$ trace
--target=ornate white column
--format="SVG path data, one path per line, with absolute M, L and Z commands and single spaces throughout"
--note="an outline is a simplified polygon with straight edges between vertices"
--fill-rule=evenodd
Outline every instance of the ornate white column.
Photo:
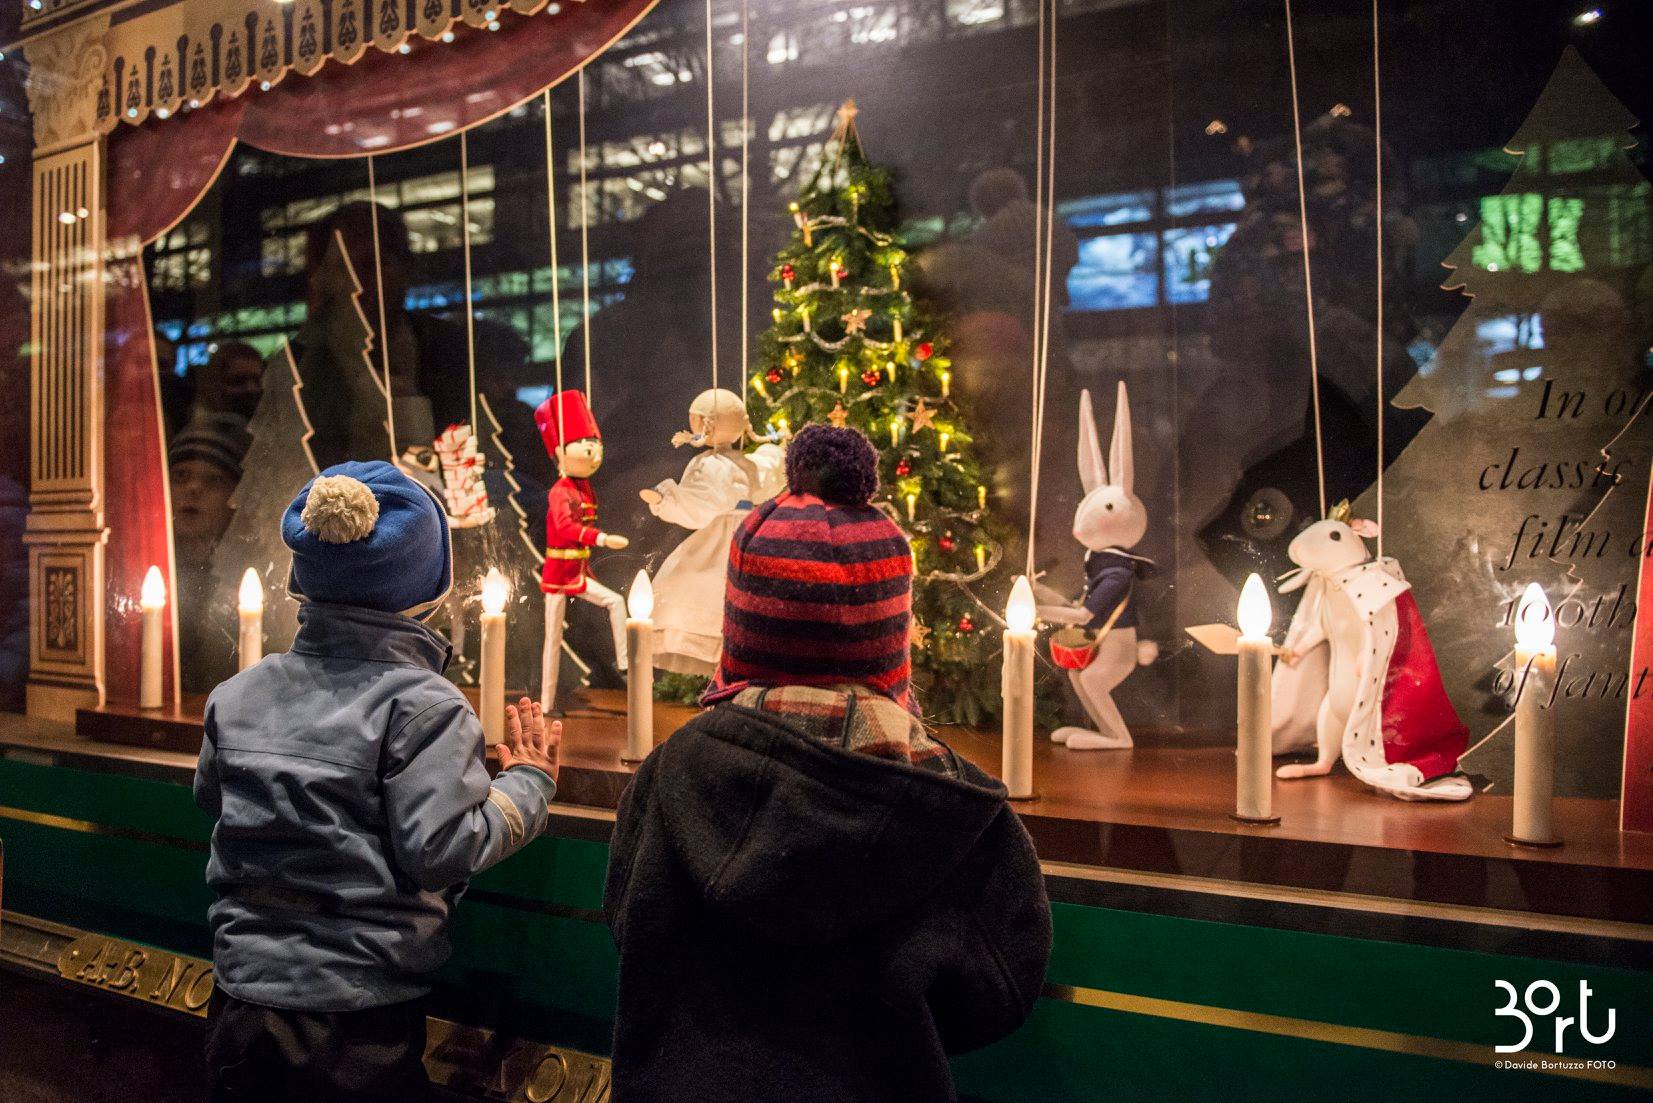
M 96 96 L 106 60 L 106 17 L 78 21 L 25 45 L 30 67 L 27 89 L 34 125 L 31 294 L 31 510 L 23 537 L 30 550 L 30 666 L 27 703 L 29 713 L 67 719 L 76 707 L 100 705 L 103 698 L 104 587 L 103 454 L 104 252 L 105 248 L 103 144 L 96 130 Z

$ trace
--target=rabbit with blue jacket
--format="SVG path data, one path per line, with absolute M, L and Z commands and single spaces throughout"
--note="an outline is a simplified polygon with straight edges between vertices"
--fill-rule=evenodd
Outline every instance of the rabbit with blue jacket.
M 1134 740 L 1111 694 L 1138 666 L 1152 662 L 1158 655 L 1157 643 L 1138 640 L 1134 592 L 1135 582 L 1151 573 L 1152 561 L 1131 551 L 1145 536 L 1148 522 L 1144 504 L 1134 493 L 1134 458 L 1127 384 L 1118 382 L 1115 423 L 1108 459 L 1104 463 L 1089 390 L 1080 392 L 1078 465 L 1084 494 L 1075 514 L 1073 536 L 1085 549 L 1085 589 L 1077 602 L 1070 602 L 1047 587 L 1041 587 L 1040 617 L 1051 623 L 1078 627 L 1096 633 L 1093 658 L 1081 669 L 1070 669 L 1068 677 L 1093 727 L 1065 726 L 1052 731 L 1052 740 L 1077 750 L 1131 748 Z

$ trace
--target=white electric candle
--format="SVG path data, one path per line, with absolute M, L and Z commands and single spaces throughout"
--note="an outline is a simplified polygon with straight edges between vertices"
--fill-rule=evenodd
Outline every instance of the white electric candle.
M 151 566 L 144 577 L 140 595 L 142 625 L 139 706 L 146 709 L 160 708 L 163 703 L 163 619 L 167 602 L 167 588 L 157 565 Z
M 1022 574 L 1016 578 L 1006 609 L 1006 629 L 1003 635 L 1003 657 L 1002 680 L 1003 712 L 1002 777 L 1011 798 L 1025 799 L 1033 795 L 1032 764 L 1034 696 L 1035 601 L 1029 579 Z
M 262 581 L 256 569 L 248 568 L 243 575 L 238 594 L 238 613 L 239 625 L 238 644 L 239 670 L 245 670 L 257 663 L 262 657 L 262 646 L 264 599 L 264 590 Z
M 505 726 L 505 676 L 507 631 L 505 609 L 509 596 L 509 583 L 496 566 L 490 568 L 482 583 L 481 596 L 483 610 L 481 620 L 480 706 L 485 741 L 489 746 L 503 742 Z
M 1273 616 L 1268 596 L 1260 577 L 1254 573 L 1247 578 L 1239 600 L 1236 617 L 1241 634 L 1238 640 L 1238 684 L 1237 711 L 1238 727 L 1236 816 L 1243 820 L 1272 821 L 1271 722 L 1271 702 L 1272 642 L 1269 636 Z
M 626 631 L 628 662 L 627 687 L 627 743 L 622 757 L 625 762 L 642 762 L 653 748 L 653 686 L 654 676 L 652 647 L 654 595 L 647 571 L 639 570 L 628 593 Z
M 1559 841 L 1554 829 L 1553 808 L 1556 739 L 1554 710 L 1549 706 L 1556 679 L 1555 619 L 1543 589 L 1535 583 L 1529 585 L 1517 608 L 1515 620 L 1516 696 L 1512 840 L 1526 844 L 1552 845 Z
M 950 370 L 944 370 L 939 373 L 941 388 L 941 393 L 943 398 L 950 397 L 951 375 Z

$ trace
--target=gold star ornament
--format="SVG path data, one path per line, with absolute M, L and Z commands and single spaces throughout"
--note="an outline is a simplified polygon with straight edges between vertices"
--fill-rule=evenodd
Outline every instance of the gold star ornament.
M 842 428 L 846 424 L 848 417 L 848 413 L 842 403 L 838 401 L 833 409 L 828 415 L 828 420 L 836 427 Z
M 842 317 L 846 333 L 850 334 L 864 332 L 872 311 L 858 308 L 846 312 Z
M 912 432 L 916 433 L 925 428 L 933 428 L 934 419 L 937 411 L 928 407 L 925 399 L 921 397 L 915 408 L 906 415 L 912 422 Z
M 911 622 L 909 633 L 909 642 L 912 647 L 922 650 L 926 647 L 927 638 L 933 631 L 915 618 Z

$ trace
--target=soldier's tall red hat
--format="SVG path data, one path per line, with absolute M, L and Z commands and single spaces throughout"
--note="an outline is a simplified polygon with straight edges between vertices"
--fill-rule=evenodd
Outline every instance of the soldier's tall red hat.
M 554 455 L 558 446 L 585 439 L 601 439 L 599 428 L 583 392 L 577 389 L 568 389 L 553 394 L 535 410 L 535 421 L 548 452 Z

